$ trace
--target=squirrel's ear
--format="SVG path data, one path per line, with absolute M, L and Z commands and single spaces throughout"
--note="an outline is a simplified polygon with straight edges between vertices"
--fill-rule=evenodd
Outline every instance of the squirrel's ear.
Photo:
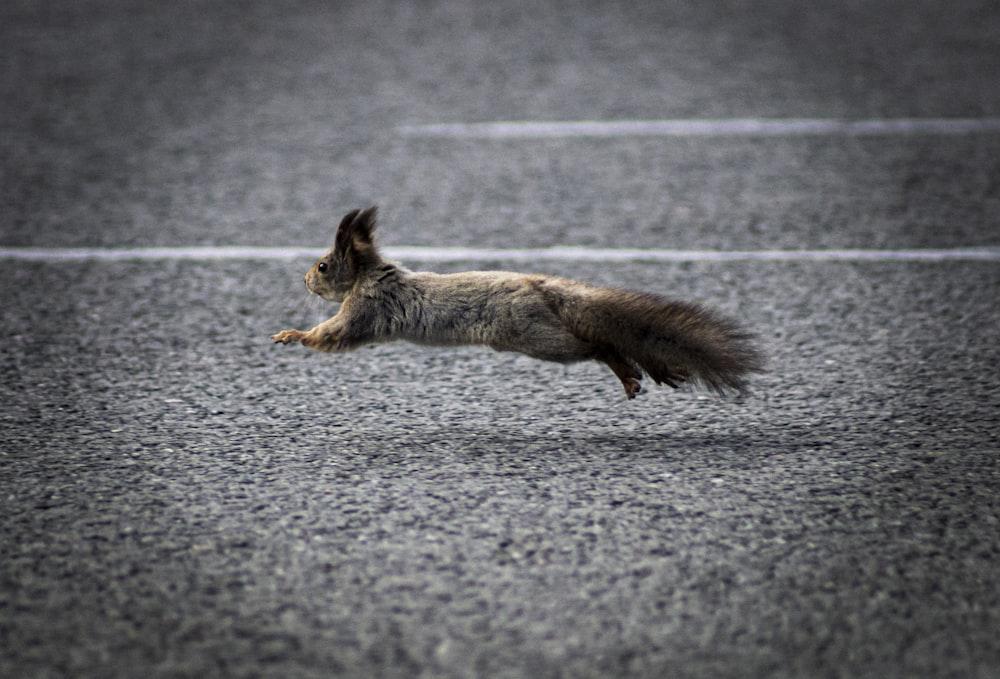
M 351 223 L 358 215 L 361 211 L 360 209 L 356 209 L 347 213 L 342 219 L 339 225 L 336 233 L 339 240 L 339 238 L 341 233 L 346 231 Z
M 341 221 L 336 233 L 335 246 L 339 249 L 347 249 L 352 243 L 356 245 L 372 244 L 374 232 L 376 227 L 377 206 L 372 206 L 363 210 L 357 209 L 348 212 Z
M 346 214 L 342 220 L 337 230 L 334 247 L 335 251 L 342 254 L 350 266 L 356 270 L 375 264 L 380 260 L 374 242 L 374 232 L 376 227 L 377 207 L 372 206 L 363 210 L 354 210 Z

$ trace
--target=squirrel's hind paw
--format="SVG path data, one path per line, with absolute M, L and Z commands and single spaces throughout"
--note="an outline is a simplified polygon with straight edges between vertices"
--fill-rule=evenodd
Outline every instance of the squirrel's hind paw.
M 625 392 L 629 400 L 633 399 L 642 391 L 642 387 L 639 381 L 633 378 L 622 380 L 622 382 Z

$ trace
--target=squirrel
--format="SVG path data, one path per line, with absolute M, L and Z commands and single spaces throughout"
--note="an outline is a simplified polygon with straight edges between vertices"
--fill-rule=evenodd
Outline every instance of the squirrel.
M 403 340 L 426 345 L 487 345 L 498 351 L 516 351 L 538 359 L 563 363 L 593 360 L 605 363 L 621 382 L 628 400 L 639 394 L 644 373 L 657 383 L 675 388 L 688 381 L 722 395 L 731 392 L 746 393 L 748 374 L 763 371 L 765 359 L 753 336 L 734 321 L 700 305 L 643 292 L 596 286 L 556 276 L 495 271 L 474 271 L 450 274 L 411 271 L 397 263 L 384 259 L 375 243 L 377 206 L 347 212 L 338 226 L 333 247 L 312 266 L 305 276 L 306 289 L 324 299 L 342 304 L 337 314 L 308 331 L 285 330 L 272 336 L 273 341 L 284 345 L 297 342 L 317 351 L 344 352 L 366 344 Z

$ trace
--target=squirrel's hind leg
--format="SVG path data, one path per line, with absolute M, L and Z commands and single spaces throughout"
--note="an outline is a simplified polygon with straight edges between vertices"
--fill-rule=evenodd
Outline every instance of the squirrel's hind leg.
M 608 365 L 621 382 L 628 399 L 633 399 L 642 389 L 640 381 L 643 375 L 641 368 L 634 362 L 623 357 L 612 349 L 605 349 L 595 355 L 596 359 Z

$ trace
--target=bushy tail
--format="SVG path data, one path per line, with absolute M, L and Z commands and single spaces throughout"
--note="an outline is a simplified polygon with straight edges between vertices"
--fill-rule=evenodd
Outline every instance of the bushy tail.
M 737 322 L 700 305 L 645 293 L 611 289 L 591 288 L 582 295 L 587 301 L 563 307 L 564 320 L 577 333 L 610 353 L 611 360 L 599 355 L 626 382 L 619 370 L 625 366 L 637 380 L 640 366 L 658 385 L 664 383 L 676 387 L 680 381 L 689 381 L 719 394 L 747 392 L 749 374 L 764 371 L 765 357 L 756 344 L 754 335 L 743 329 Z M 624 358 L 617 368 L 614 362 Z

